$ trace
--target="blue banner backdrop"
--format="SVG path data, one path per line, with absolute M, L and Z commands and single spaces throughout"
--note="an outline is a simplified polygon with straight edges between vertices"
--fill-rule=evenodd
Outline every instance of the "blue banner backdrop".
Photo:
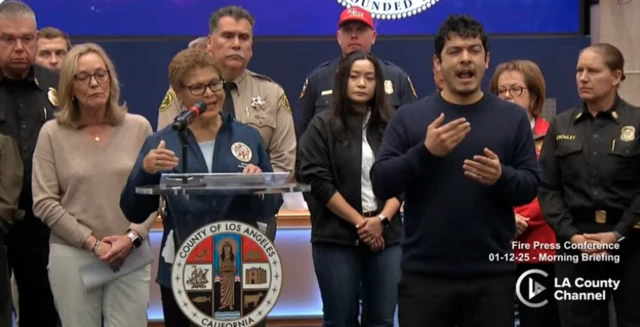
M 378 17 L 388 18 L 376 20 L 377 30 L 382 35 L 433 35 L 446 15 L 460 13 L 469 14 L 484 23 L 490 34 L 568 34 L 581 32 L 581 0 L 267 0 L 55 0 L 26 0 L 37 13 L 40 26 L 53 26 L 63 30 L 72 36 L 126 37 L 131 36 L 198 36 L 208 34 L 208 17 L 214 10 L 227 5 L 239 5 L 250 11 L 256 18 L 257 23 L 255 31 L 257 36 L 326 36 L 335 35 L 339 14 L 347 5 L 358 5 L 367 8 Z

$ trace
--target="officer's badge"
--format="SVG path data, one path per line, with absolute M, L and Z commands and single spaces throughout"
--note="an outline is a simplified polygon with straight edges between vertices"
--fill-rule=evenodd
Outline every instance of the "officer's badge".
M 635 127 L 631 126 L 624 126 L 623 128 L 622 126 L 620 138 L 621 140 L 626 142 L 633 141 L 635 138 L 635 131 L 636 133 Z
M 52 106 L 57 107 L 58 107 L 59 104 L 58 99 L 57 91 L 55 88 L 51 87 L 48 90 L 47 97 L 48 95 L 48 99 L 52 105 Z
M 252 157 L 252 152 L 250 148 L 245 144 L 241 142 L 235 142 L 231 147 L 231 151 L 234 156 L 235 157 L 239 160 L 246 163 L 250 161 Z
M 387 93 L 389 95 L 393 94 L 394 90 L 393 87 L 393 83 L 389 80 L 385 80 L 384 83 L 384 87 L 385 93 Z
M 283 93 L 280 98 L 279 101 L 282 107 L 286 110 L 291 114 L 292 112 L 292 110 L 288 100 L 287 96 Z
M 257 110 L 261 110 L 265 109 L 262 107 L 264 106 L 266 102 L 259 96 L 257 97 L 252 97 L 251 100 L 251 107 Z
M 299 99 L 302 99 L 306 93 L 306 91 L 308 84 L 308 79 L 305 79 L 305 82 L 302 89 L 300 94 Z
M 160 107 L 159 110 L 161 112 L 165 111 L 170 105 L 172 105 L 175 100 L 175 94 L 172 88 L 168 90 L 163 99 Z

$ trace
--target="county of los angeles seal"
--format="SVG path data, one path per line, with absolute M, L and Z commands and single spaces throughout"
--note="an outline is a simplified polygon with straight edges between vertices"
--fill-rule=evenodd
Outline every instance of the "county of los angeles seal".
M 178 250 L 172 269 L 172 287 L 176 302 L 185 315 L 199 327 L 226 327 L 238 326 L 251 327 L 263 320 L 274 307 L 279 297 L 282 285 L 282 265 L 275 247 L 267 237 L 256 228 L 250 225 L 233 221 L 222 221 L 203 226 L 186 238 Z
M 361 0 L 337 0 L 338 3 L 347 8 L 354 6 L 359 6 L 369 11 L 374 19 L 386 19 L 388 20 L 405 18 L 416 15 L 427 10 L 436 4 L 439 0 L 369 0 L 365 1 Z

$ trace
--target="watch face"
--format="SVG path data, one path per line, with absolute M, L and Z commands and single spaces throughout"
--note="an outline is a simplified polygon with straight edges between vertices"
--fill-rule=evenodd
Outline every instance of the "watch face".
M 134 246 L 135 247 L 139 247 L 141 244 L 141 238 L 136 235 L 132 233 L 130 233 L 126 236 L 128 236 L 132 242 Z

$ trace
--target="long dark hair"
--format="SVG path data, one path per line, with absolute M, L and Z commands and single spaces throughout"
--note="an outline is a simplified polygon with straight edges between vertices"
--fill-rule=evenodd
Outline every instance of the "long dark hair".
M 347 142 L 346 133 L 347 129 L 354 126 L 348 126 L 347 120 L 347 116 L 355 112 L 353 106 L 352 100 L 348 98 L 347 93 L 351 70 L 354 62 L 358 60 L 368 60 L 373 64 L 375 71 L 375 79 L 376 83 L 374 97 L 368 102 L 371 109 L 371 114 L 367 124 L 368 129 L 374 128 L 383 131 L 387 124 L 391 118 L 393 111 L 386 94 L 384 90 L 384 79 L 380 64 L 376 58 L 370 54 L 362 51 L 354 51 L 344 58 L 341 62 L 335 77 L 331 110 L 331 118 L 337 140 Z

